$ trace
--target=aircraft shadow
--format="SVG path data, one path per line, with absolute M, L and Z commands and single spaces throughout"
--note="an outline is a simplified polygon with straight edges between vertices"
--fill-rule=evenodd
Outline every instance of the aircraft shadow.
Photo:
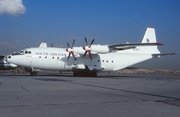
M 56 78 L 33 78 L 36 80 L 45 81 L 49 82 L 47 81 L 51 81 L 58 82 L 56 81 L 63 82 L 69 82 L 73 80 L 58 79 Z
M 122 89 L 114 88 L 103 86 L 94 85 L 90 84 L 81 83 L 73 82 L 73 80 L 60 79 L 54 78 L 34 78 L 35 80 L 46 81 L 47 82 L 51 81 L 58 82 L 56 81 L 60 82 L 64 82 L 72 84 L 80 85 L 92 87 L 106 89 L 110 90 L 119 91 L 123 92 L 130 93 L 138 94 L 151 96 L 164 98 L 174 100 L 180 100 L 180 98 L 173 97 L 169 96 L 165 96 L 161 95 L 148 93 L 135 91 L 128 90 Z

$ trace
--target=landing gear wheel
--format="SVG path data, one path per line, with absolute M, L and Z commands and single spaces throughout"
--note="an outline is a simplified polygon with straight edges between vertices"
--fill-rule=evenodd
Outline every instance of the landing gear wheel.
M 78 71 L 74 71 L 73 76 L 76 77 L 80 76 L 80 72 Z
M 91 75 L 90 71 L 84 71 L 80 72 L 81 77 L 90 77 Z
M 73 76 L 76 77 L 97 77 L 97 73 L 94 71 L 74 71 Z
M 91 72 L 91 77 L 97 77 L 97 73 L 94 71 Z
M 37 74 L 37 72 L 36 71 L 32 71 L 31 73 L 30 71 L 31 76 L 36 76 Z

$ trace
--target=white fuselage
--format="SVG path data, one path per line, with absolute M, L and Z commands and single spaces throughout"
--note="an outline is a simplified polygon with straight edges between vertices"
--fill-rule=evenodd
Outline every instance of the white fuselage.
M 10 63 L 16 64 L 16 65 L 34 69 L 49 70 L 66 71 L 70 71 L 82 69 L 86 69 L 94 71 L 115 71 L 132 65 L 152 58 L 152 54 L 140 53 L 137 50 L 133 49 L 122 51 L 116 51 L 105 54 L 92 54 L 92 62 L 89 58 L 89 55 L 86 55 L 83 59 L 82 55 L 78 54 L 75 53 L 75 60 L 71 55 L 69 60 L 67 62 L 68 51 L 67 53 L 65 48 L 52 48 L 49 47 L 45 48 L 30 48 L 25 50 L 20 54 L 13 54 L 6 60 Z
M 67 42 L 68 48 L 57 48 L 47 47 L 47 43 L 41 43 L 41 45 L 37 48 L 30 48 L 22 50 L 20 53 L 14 53 L 11 55 L 6 56 L 6 61 L 12 64 L 28 68 L 31 68 L 31 75 L 36 75 L 36 72 L 32 72 L 36 69 L 45 70 L 69 71 L 74 71 L 74 76 L 86 76 L 84 75 L 91 76 L 97 76 L 96 72 L 107 71 L 116 71 L 141 62 L 153 58 L 157 58 L 161 56 L 162 55 L 173 55 L 171 54 L 161 54 L 157 46 L 160 45 L 164 45 L 162 44 L 157 42 L 156 38 L 155 29 L 151 27 L 148 27 L 141 42 L 142 43 L 136 43 L 128 44 L 130 43 L 123 44 L 101 45 L 94 45 L 93 46 L 94 38 L 89 46 L 85 37 L 85 41 L 87 45 L 88 46 L 80 47 L 73 47 L 75 40 L 73 40 L 72 47 L 69 46 L 69 42 L 68 44 Z

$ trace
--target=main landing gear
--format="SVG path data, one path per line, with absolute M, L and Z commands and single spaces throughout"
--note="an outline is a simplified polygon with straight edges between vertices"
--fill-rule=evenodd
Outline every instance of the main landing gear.
M 97 73 L 94 71 L 74 71 L 73 76 L 76 77 L 97 77 Z

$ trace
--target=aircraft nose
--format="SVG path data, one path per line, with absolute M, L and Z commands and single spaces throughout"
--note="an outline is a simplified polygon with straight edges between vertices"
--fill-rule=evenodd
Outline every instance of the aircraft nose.
M 8 55 L 4 57 L 4 60 L 7 62 L 9 62 L 9 60 L 11 57 L 11 55 Z
M 7 56 L 5 56 L 4 59 L 7 63 Z

